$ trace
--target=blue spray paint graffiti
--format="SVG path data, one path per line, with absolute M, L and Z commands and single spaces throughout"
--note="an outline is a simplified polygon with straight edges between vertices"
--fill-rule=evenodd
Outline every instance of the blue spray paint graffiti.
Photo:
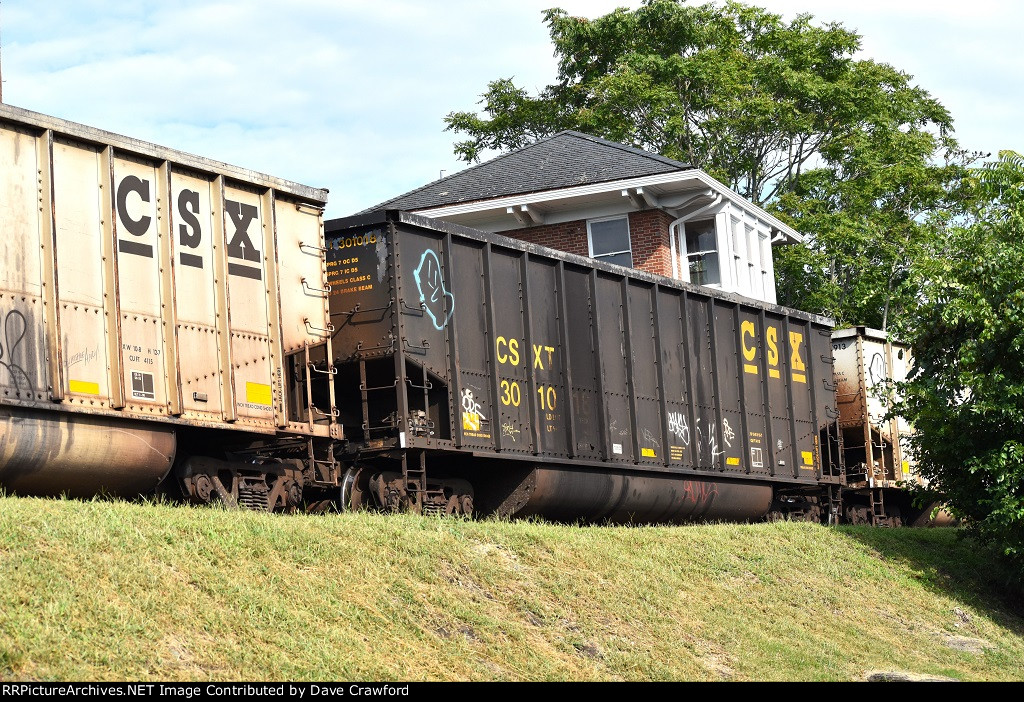
M 430 317 L 436 329 L 441 330 L 446 326 L 454 310 L 454 296 L 445 289 L 439 260 L 435 251 L 427 249 L 422 255 L 419 264 L 413 273 L 416 284 L 419 291 L 419 297 L 424 309 Z

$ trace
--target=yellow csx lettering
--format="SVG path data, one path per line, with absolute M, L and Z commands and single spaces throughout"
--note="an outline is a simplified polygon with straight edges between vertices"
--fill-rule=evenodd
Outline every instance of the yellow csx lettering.
M 513 366 L 519 366 L 521 360 L 520 351 L 520 341 L 515 338 L 507 338 L 503 336 L 497 336 L 495 343 L 495 356 L 498 364 L 509 364 Z M 533 368 L 543 370 L 552 366 L 555 347 L 542 344 L 532 344 L 533 358 Z
M 546 351 L 548 359 L 549 367 L 552 363 L 554 347 L 537 344 L 532 345 L 534 356 L 534 368 L 538 368 L 542 370 L 545 369 L 542 358 L 542 352 Z
M 755 325 L 752 321 L 747 320 L 742 322 L 741 327 L 741 342 L 744 359 L 748 362 L 744 364 L 744 372 L 755 375 L 758 375 L 758 366 L 754 363 L 757 353 Z M 748 346 L 747 340 L 748 335 L 754 343 L 753 345 Z
M 768 326 L 766 332 L 766 337 L 768 345 L 768 360 L 770 365 L 777 368 L 779 364 L 779 356 L 777 344 L 777 329 L 772 326 Z M 775 377 L 778 377 L 776 373 Z
M 791 352 L 791 361 L 792 377 L 794 381 L 806 383 L 805 365 L 800 355 L 800 349 L 803 339 L 803 335 L 797 332 L 790 331 L 789 337 Z
M 745 362 L 743 367 L 745 372 L 756 376 L 759 372 L 756 361 L 758 349 L 756 328 L 753 321 L 746 320 L 741 323 L 740 331 L 742 352 Z M 790 365 L 791 377 L 794 382 L 806 383 L 806 366 L 802 356 L 801 348 L 805 337 L 802 332 L 789 331 Z M 767 349 L 768 373 L 770 378 L 781 378 L 780 361 L 780 355 L 778 345 L 778 328 L 769 324 L 765 330 L 765 337 Z
M 499 364 L 509 364 L 514 366 L 518 366 L 520 362 L 519 347 L 519 340 L 514 338 L 506 340 L 504 336 L 498 336 L 496 340 L 496 358 Z

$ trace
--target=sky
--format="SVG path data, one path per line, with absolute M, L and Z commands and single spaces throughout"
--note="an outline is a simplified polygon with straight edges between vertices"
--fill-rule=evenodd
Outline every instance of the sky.
M 444 130 L 444 116 L 454 110 L 474 109 L 489 80 L 506 77 L 533 91 L 554 81 L 556 65 L 542 10 L 557 5 L 573 15 L 596 17 L 618 7 L 637 7 L 641 2 L 620 0 L 175 0 L 159 2 L 79 0 L 0 0 L 0 58 L 4 102 L 331 191 L 327 217 L 348 215 L 466 167 L 452 152 L 453 134 Z M 1024 53 L 1020 31 L 1024 24 L 1024 4 L 1015 0 L 762 0 L 753 3 L 790 19 L 804 11 L 821 21 L 837 21 L 863 35 L 861 57 L 886 62 L 909 74 L 951 112 L 961 145 L 985 153 L 1009 148 L 1024 152 L 1024 132 L 1017 126 L 1024 111 Z

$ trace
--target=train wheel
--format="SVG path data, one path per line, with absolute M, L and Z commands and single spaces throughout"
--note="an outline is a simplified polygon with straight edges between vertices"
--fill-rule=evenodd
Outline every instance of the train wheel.
M 337 495 L 337 506 L 340 511 L 357 511 L 370 509 L 376 506 L 369 490 L 370 472 L 361 466 L 352 466 L 347 469 L 342 477 Z
M 472 495 L 466 494 L 454 494 L 449 498 L 444 512 L 446 516 L 453 516 L 472 517 L 474 508 Z
M 214 494 L 214 486 L 208 475 L 196 475 L 193 481 L 195 498 L 204 503 L 210 503 Z

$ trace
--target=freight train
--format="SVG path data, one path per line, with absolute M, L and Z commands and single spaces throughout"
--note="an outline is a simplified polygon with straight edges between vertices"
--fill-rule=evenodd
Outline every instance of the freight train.
M 489 514 L 627 522 L 760 519 L 764 516 L 899 523 L 906 508 L 889 483 L 852 482 L 846 472 L 829 319 L 391 210 L 324 223 L 327 192 L 0 104 L 0 486 L 16 494 L 135 495 L 174 483 L 188 500 L 268 510 L 345 507 L 462 515 Z

